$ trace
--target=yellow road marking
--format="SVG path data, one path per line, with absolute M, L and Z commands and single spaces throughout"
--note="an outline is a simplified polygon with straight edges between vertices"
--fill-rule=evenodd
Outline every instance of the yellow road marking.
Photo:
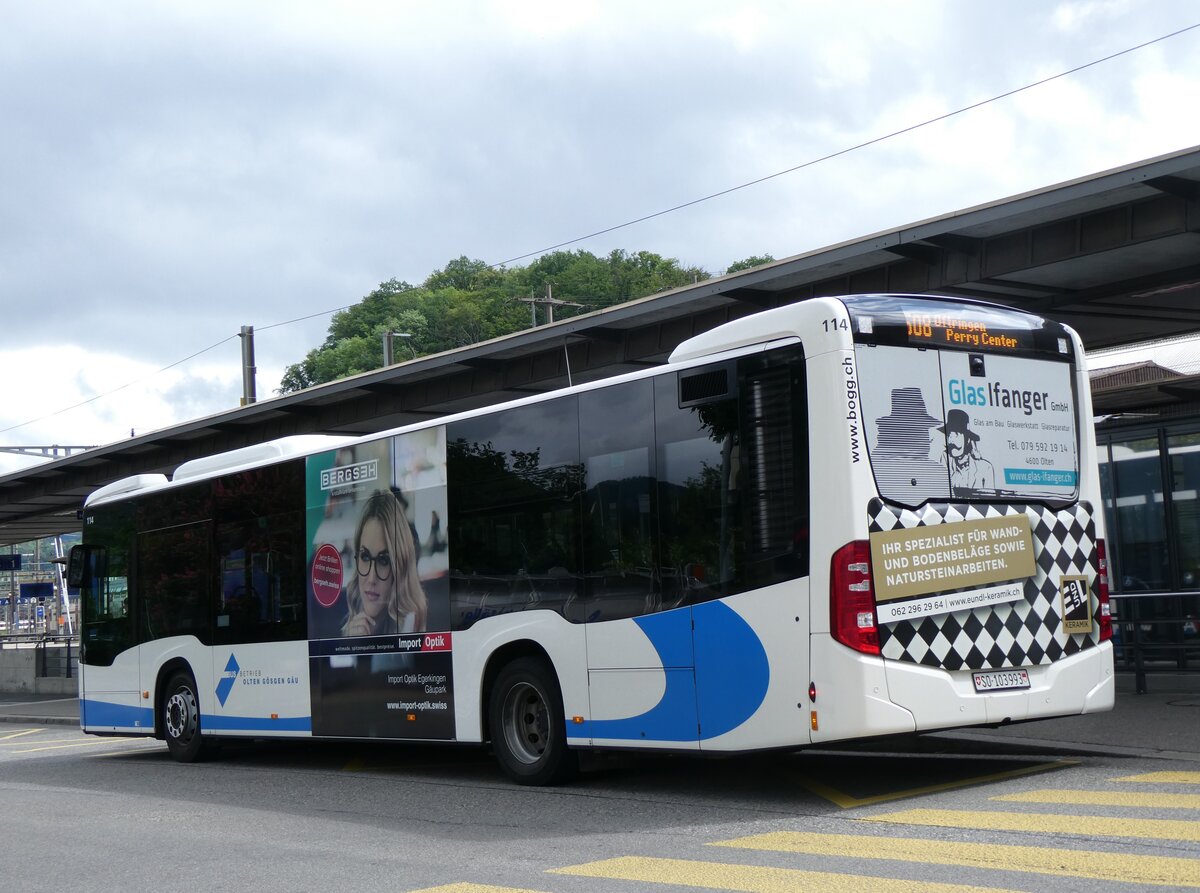
M 795 869 L 643 857 L 621 857 L 550 870 L 555 874 L 656 883 L 749 893 L 842 893 L 860 893 L 864 888 L 879 893 L 1006 893 L 998 888 L 891 879 L 880 877 L 810 871 Z
M 32 734 L 42 733 L 43 729 L 27 729 L 21 731 L 9 733 L 4 735 L 0 735 L 0 742 L 6 742 Z
M 899 812 L 861 817 L 861 821 L 915 825 L 933 827 L 945 827 L 1026 832 L 1038 834 L 1062 834 L 1084 836 L 1128 838 L 1145 838 L 1200 842 L 1200 822 L 1194 821 L 1116 818 L 1099 816 L 1076 816 L 1057 814 L 1010 813 L 983 811 L 915 809 Z
M 797 777 L 797 781 L 809 791 L 843 808 L 851 808 L 910 798 L 917 796 L 974 786 L 1075 766 L 1080 762 L 1075 760 L 1058 760 L 1051 762 L 948 782 L 908 789 L 860 798 L 844 793 L 806 776 Z
M 105 751 L 107 752 L 84 754 L 83 757 L 89 759 L 110 759 L 125 756 L 127 751 Z M 154 749 L 162 747 L 162 743 L 157 741 L 149 741 L 144 743 L 143 749 L 148 751 Z
M 994 796 L 992 800 L 1010 802 L 1149 808 L 1190 809 L 1200 809 L 1200 794 L 1149 793 L 1116 791 L 1056 790 L 1035 790 L 1025 792 Z
M 127 746 L 144 744 L 144 740 L 136 739 L 124 740 L 104 739 L 67 743 L 12 751 L 17 754 L 26 754 L 52 750 L 66 749 L 91 746 L 108 745 Z
M 1200 867 L 1194 859 L 1095 852 L 1026 846 L 979 844 L 919 839 L 791 832 L 775 832 L 708 844 L 722 847 L 861 859 L 865 858 L 985 869 L 1018 871 L 1057 876 L 1085 878 L 1134 884 L 1200 888 Z
M 42 744 L 56 744 L 69 742 L 80 741 L 80 737 L 73 737 L 71 738 L 65 738 L 51 739 L 41 738 L 37 739 L 37 743 Z M 26 740 L 0 740 L 0 747 L 17 747 L 26 745 L 33 742 Z
M 1111 779 L 1115 782 L 1156 783 L 1193 784 L 1200 785 L 1200 772 L 1182 771 L 1160 771 Z
M 410 893 L 539 893 L 541 892 L 524 889 L 467 883 L 455 883 L 451 884 L 413 891 Z

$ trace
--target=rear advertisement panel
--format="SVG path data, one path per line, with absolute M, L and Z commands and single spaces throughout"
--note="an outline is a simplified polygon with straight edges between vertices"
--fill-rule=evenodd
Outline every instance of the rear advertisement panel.
M 1077 496 L 1079 483 L 1075 402 L 1071 363 L 994 353 L 861 345 L 856 350 L 870 461 L 881 497 L 913 509 L 926 502 L 1069 500 Z M 872 533 L 870 539 L 879 621 L 887 623 L 1017 601 L 1024 598 L 1023 581 L 1036 573 L 1029 520 L 1022 515 L 957 521 L 943 525 Z
M 912 507 L 928 500 L 988 498 L 1071 499 L 1078 493 L 1078 454 L 1075 405 L 1070 364 L 1032 358 L 957 351 L 859 345 L 856 355 L 872 465 L 881 496 Z
M 449 627 L 448 548 L 443 521 L 446 516 L 445 428 L 438 427 L 309 456 L 306 468 L 307 528 L 309 545 L 308 628 L 313 735 L 318 736 L 454 739 L 452 637 Z

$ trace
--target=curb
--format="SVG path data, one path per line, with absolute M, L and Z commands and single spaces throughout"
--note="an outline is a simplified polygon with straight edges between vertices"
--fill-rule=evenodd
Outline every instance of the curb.
M 969 730 L 954 730 L 926 734 L 938 737 L 988 744 L 998 747 L 1011 746 L 1071 755 L 1124 758 L 1136 757 L 1194 762 L 1200 762 L 1200 753 L 1151 748 L 1133 747 L 1111 744 L 1099 744 L 1007 735 L 1002 737 Z
M 0 722 L 29 724 L 30 725 L 65 725 L 78 727 L 80 722 L 78 717 L 55 717 L 9 714 L 0 714 Z

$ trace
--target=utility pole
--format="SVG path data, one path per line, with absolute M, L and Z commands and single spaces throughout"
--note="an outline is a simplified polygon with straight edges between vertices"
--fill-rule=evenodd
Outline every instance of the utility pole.
M 541 305 L 546 308 L 547 324 L 552 324 L 554 320 L 554 308 L 566 306 L 578 308 L 584 308 L 583 304 L 554 299 L 552 295 L 552 284 L 547 282 L 545 298 L 535 298 L 531 295 L 529 299 L 519 298 L 515 299 L 531 305 L 532 327 L 537 327 L 536 312 L 536 306 Z
M 239 335 L 242 340 L 242 360 L 243 394 L 241 405 L 245 406 L 256 402 L 255 365 L 253 336 L 254 330 L 252 326 L 242 326 Z

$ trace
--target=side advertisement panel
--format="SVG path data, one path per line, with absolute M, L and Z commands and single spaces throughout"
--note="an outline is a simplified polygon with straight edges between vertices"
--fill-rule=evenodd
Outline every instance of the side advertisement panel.
M 448 544 L 444 531 L 447 506 L 445 428 L 437 427 L 312 456 L 307 460 L 306 478 L 309 579 L 308 598 L 310 679 L 314 736 L 449 739 L 455 738 L 448 576 Z

